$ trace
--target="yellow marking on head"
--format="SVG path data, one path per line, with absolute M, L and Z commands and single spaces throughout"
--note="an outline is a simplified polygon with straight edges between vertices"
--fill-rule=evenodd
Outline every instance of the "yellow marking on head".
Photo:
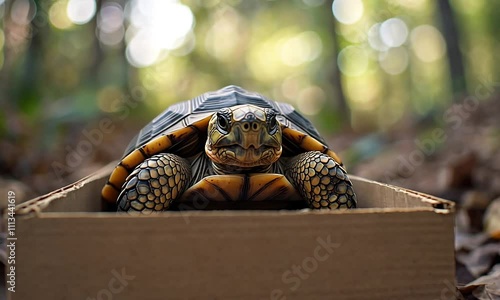
M 244 105 L 241 105 L 235 106 L 231 108 L 232 113 L 233 121 L 240 121 L 244 120 L 247 116 L 252 115 L 258 120 L 262 122 L 266 122 L 266 115 L 264 110 L 260 107 L 248 104 Z

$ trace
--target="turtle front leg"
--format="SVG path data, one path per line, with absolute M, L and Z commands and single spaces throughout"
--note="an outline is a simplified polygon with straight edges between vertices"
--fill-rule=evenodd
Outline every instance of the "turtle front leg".
M 331 157 L 318 151 L 309 151 L 298 155 L 292 158 L 285 167 L 285 174 L 287 178 L 294 186 L 305 200 L 307 201 L 310 208 L 318 209 L 323 208 L 337 209 L 338 208 L 352 208 L 356 207 L 356 197 L 352 188 L 352 184 L 347 175 L 345 170 Z
M 172 202 L 180 197 L 187 187 L 191 179 L 191 169 L 187 160 L 174 154 L 166 153 L 161 153 L 153 156 L 147 159 L 135 168 L 133 172 L 128 176 L 117 199 L 118 211 L 125 211 L 129 213 L 140 213 L 149 214 L 160 211 L 167 210 Z

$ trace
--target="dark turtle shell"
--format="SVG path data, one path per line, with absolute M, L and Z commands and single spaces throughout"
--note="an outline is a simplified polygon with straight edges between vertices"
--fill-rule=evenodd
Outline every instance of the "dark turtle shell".
M 326 143 L 312 123 L 294 109 L 290 104 L 273 101 L 257 93 L 247 91 L 240 87 L 232 85 L 216 91 L 205 93 L 191 100 L 181 102 L 171 106 L 155 118 L 140 131 L 137 136 L 132 139 L 125 152 L 124 157 L 133 151 L 160 135 L 169 133 L 179 129 L 184 128 L 216 112 L 222 108 L 245 104 L 250 104 L 264 108 L 272 108 L 278 112 L 277 120 L 286 127 L 299 131 L 308 135 L 325 145 Z M 286 156 L 296 154 L 302 152 L 298 149 L 292 149 L 297 145 L 289 144 L 283 144 L 283 155 Z M 185 149 L 192 153 L 198 150 L 192 149 Z

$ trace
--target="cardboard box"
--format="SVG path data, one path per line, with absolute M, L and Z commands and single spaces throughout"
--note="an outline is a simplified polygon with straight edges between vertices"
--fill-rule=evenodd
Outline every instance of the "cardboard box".
M 16 235 L 16 292 L 8 294 L 14 299 L 420 299 L 453 299 L 455 294 L 454 259 L 454 203 L 427 195 L 351 176 L 359 202 L 359 209 L 347 211 L 215 211 L 169 212 L 153 217 L 134 217 L 100 212 L 100 191 L 114 165 L 113 163 L 95 174 L 66 187 L 17 206 Z

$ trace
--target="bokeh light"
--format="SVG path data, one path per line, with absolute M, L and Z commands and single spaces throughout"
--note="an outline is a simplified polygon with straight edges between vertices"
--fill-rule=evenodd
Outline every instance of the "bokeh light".
M 350 103 L 353 109 L 358 110 L 370 111 L 376 108 L 380 105 L 380 96 L 382 92 L 380 84 L 378 84 L 378 79 L 373 76 L 363 76 L 357 78 L 354 80 L 349 80 L 345 81 L 345 90 L 346 96 L 350 99 Z
M 156 40 L 152 33 L 142 30 L 135 34 L 129 43 L 126 49 L 126 56 L 130 64 L 136 67 L 145 67 L 149 66 L 153 64 L 157 61 L 160 56 L 162 49 L 158 45 Z
M 402 45 L 406 40 L 408 36 L 408 29 L 405 22 L 398 18 L 392 18 L 383 22 L 379 27 L 381 40 L 386 46 L 391 47 L 398 47 Z
M 67 7 L 67 15 L 71 22 L 78 25 L 82 25 L 88 23 L 94 16 L 96 12 L 96 4 L 95 0 L 69 0 Z
M 412 49 L 417 58 L 424 62 L 432 62 L 437 60 L 443 57 L 446 49 L 446 45 L 443 37 L 439 31 L 433 26 L 429 25 L 420 25 L 412 30 L 410 37 Z
M 103 31 L 99 31 L 98 37 L 100 41 L 104 44 L 108 46 L 118 46 L 123 39 L 124 35 L 125 32 L 123 27 L 121 27 L 115 31 L 109 32 Z
M 334 0 L 332 6 L 332 10 L 335 17 L 340 23 L 347 24 L 354 24 L 362 18 L 364 11 L 364 6 L 362 0 Z
M 174 50 L 182 47 L 185 43 L 189 42 L 189 34 L 193 29 L 195 22 L 193 13 L 189 7 L 176 1 L 152 0 L 144 1 L 133 0 L 127 4 L 125 11 L 131 23 L 126 33 L 128 42 L 127 51 L 127 58 L 132 65 L 138 67 L 144 67 L 149 66 L 157 62 L 159 58 L 167 55 L 169 50 Z
M 298 110 L 307 115 L 316 115 L 322 110 L 324 105 L 326 101 L 326 95 L 324 91 L 320 87 L 316 86 L 310 86 L 300 91 L 297 98 L 297 106 Z
M 36 13 L 37 8 L 35 2 L 32 0 L 15 0 L 12 4 L 11 10 L 10 11 L 10 15 L 13 22 L 19 25 L 24 25 L 29 24 L 34 17 Z
M 379 63 L 382 69 L 387 73 L 392 75 L 396 75 L 400 74 L 406 70 L 408 66 L 409 62 L 409 57 L 407 49 L 404 47 L 399 47 L 395 48 L 391 48 L 386 51 L 379 54 Z
M 375 23 L 377 24 L 372 25 L 368 31 L 367 33 L 368 37 L 368 42 L 371 48 L 375 50 L 381 51 L 385 51 L 389 48 L 382 40 L 380 33 L 380 28 L 381 24 L 379 23 Z
M 220 61 L 230 61 L 236 57 L 243 38 L 241 34 L 242 18 L 235 9 L 228 7 L 218 15 L 218 17 L 208 31 L 205 37 L 205 47 L 208 53 Z
M 180 46 L 175 49 L 171 50 L 170 53 L 174 56 L 185 56 L 191 53 L 195 48 L 196 44 L 196 40 L 194 32 L 190 31 L 184 38 L 183 42 Z
M 100 10 L 98 20 L 98 25 L 99 29 L 107 33 L 115 31 L 119 29 L 123 26 L 124 16 L 122 7 L 118 3 L 114 2 L 106 2 Z
M 338 59 L 337 63 L 342 73 L 348 76 L 352 76 L 352 77 L 361 75 L 366 72 L 368 68 L 369 60 L 367 50 L 362 47 L 356 46 L 348 46 L 342 49 L 338 55 Z
M 110 0 L 99 2 L 95 0 L 55 0 L 48 4 L 48 19 L 53 27 L 61 29 L 76 28 L 76 24 L 88 24 L 54 39 L 54 50 L 65 59 L 77 62 L 82 53 L 93 55 L 93 41 L 90 37 L 95 34 L 102 48 L 104 61 L 109 65 L 119 64 L 119 59 L 109 59 L 122 52 L 131 67 L 143 69 L 130 71 L 134 76 L 123 75 L 106 81 L 107 86 L 121 80 L 132 80 L 151 91 L 147 106 L 162 107 L 177 96 L 171 92 L 188 96 L 217 88 L 223 84 L 235 83 L 294 104 L 302 113 L 313 116 L 335 105 L 326 105 L 330 100 L 338 103 L 337 95 L 330 86 L 336 70 L 327 62 L 336 61 L 347 107 L 355 109 L 353 115 L 373 109 L 375 118 L 385 104 L 411 98 L 404 105 L 419 102 L 415 110 L 422 113 L 435 102 L 420 103 L 423 98 L 446 97 L 446 91 L 424 87 L 439 81 L 446 87 L 449 79 L 443 69 L 448 69 L 448 62 L 441 59 L 447 53 L 443 36 L 433 23 L 438 8 L 427 0 L 383 0 L 384 6 L 364 0 L 336 0 L 331 3 L 324 0 L 300 0 L 289 6 L 278 1 L 244 6 L 242 1 L 225 2 L 221 0 L 200 1 L 164 0 Z M 470 44 L 463 58 L 483 57 L 467 69 L 468 75 L 494 74 L 495 56 L 487 51 L 496 45 L 487 38 L 461 39 L 463 45 Z M 35 0 L 12 0 L 8 12 L 24 25 L 31 17 Z M 111 114 L 114 110 L 109 100 L 114 90 L 100 88 L 97 104 L 101 111 Z M 319 19 L 321 11 L 321 18 L 335 17 L 336 26 L 328 29 Z M 385 119 L 372 119 L 371 126 L 393 123 Z M 453 7 L 465 7 L 465 0 L 451 0 Z M 309 20 L 299 18 L 308 9 L 314 17 Z M 2 34 L 0 30 L 0 51 L 5 47 Z M 116 67 L 115 74 L 123 74 L 121 67 Z M 0 8 L 6 6 L 5 0 L 0 0 Z M 279 15 L 275 13 L 285 9 L 287 14 Z M 398 110 L 391 120 L 396 120 L 400 114 Z M 395 91 L 399 86 L 405 86 L 406 90 Z M 95 16 L 96 28 L 90 24 Z M 19 31 L 30 26 L 17 26 Z M 475 9 L 487 6 L 474 4 Z M 411 79 L 411 88 L 404 84 Z M 478 28 L 484 26 L 483 22 L 477 22 Z M 68 71 L 79 69 L 73 65 Z
M 123 40 L 125 32 L 124 23 L 124 13 L 122 7 L 118 3 L 114 2 L 106 2 L 101 8 L 97 20 L 98 30 L 99 28 L 98 36 L 99 40 L 104 44 L 108 46 L 116 46 Z
M 281 59 L 284 64 L 291 66 L 297 66 L 314 60 L 321 54 L 322 48 L 322 43 L 320 38 L 315 32 L 311 31 L 306 31 L 286 40 L 283 44 L 281 48 Z
M 52 25 L 56 28 L 64 30 L 70 28 L 73 24 L 69 18 L 68 19 L 67 10 L 67 3 L 64 1 L 57 1 L 52 4 L 52 5 L 49 10 L 49 20 Z
M 271 39 L 265 41 L 252 47 L 247 55 L 246 59 L 246 63 L 255 78 L 263 82 L 270 81 L 274 81 L 278 79 L 281 75 L 280 68 L 281 63 L 277 49 L 276 41 L 271 38 Z

